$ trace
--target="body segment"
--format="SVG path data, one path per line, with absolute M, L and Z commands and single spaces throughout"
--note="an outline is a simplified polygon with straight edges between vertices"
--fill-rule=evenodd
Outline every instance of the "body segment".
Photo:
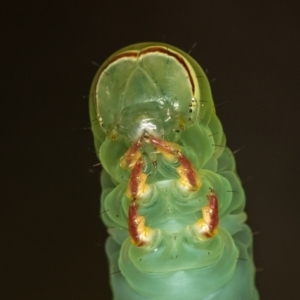
M 96 149 L 103 167 L 101 178 L 102 191 L 101 202 L 102 218 L 110 234 L 106 246 L 111 272 L 111 283 L 115 300 L 137 299 L 181 299 L 198 300 L 202 299 L 257 300 L 258 295 L 254 285 L 254 266 L 252 256 L 252 234 L 245 222 L 245 195 L 235 171 L 234 157 L 229 149 L 225 147 L 225 136 L 220 122 L 216 115 L 207 78 L 198 64 L 181 50 L 165 44 L 141 43 L 122 49 L 113 55 L 100 67 L 92 85 L 90 101 L 90 112 Z

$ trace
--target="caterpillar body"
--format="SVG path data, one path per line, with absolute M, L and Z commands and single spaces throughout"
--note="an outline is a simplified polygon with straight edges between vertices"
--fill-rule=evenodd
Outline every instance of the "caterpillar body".
M 260 298 L 254 283 L 255 270 L 252 253 L 252 233 L 246 224 L 245 197 L 240 181 L 235 171 L 235 161 L 231 151 L 225 146 L 226 142 L 221 123 L 216 115 L 209 84 L 204 72 L 194 59 L 184 52 L 170 45 L 159 43 L 140 43 L 122 49 L 110 56 L 99 69 L 92 84 L 90 96 L 90 114 L 95 146 L 103 168 L 101 176 L 102 193 L 101 198 L 101 216 L 108 229 L 109 237 L 106 243 L 106 250 L 109 261 L 113 294 L 115 300 L 175 299 L 204 300 L 218 299 L 227 300 L 255 300 Z

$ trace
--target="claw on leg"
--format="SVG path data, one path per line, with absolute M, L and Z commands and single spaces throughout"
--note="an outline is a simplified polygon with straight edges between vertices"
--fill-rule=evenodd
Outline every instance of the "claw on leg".
M 203 207 L 202 210 L 203 217 L 197 221 L 194 225 L 195 230 L 198 232 L 199 237 L 210 238 L 214 237 L 217 234 L 218 228 L 219 219 L 218 214 L 218 201 L 217 196 L 214 191 L 215 190 L 211 190 L 209 194 L 207 195 L 208 201 L 208 206 Z
M 139 215 L 138 212 L 138 206 L 136 201 L 132 201 L 129 207 L 128 218 L 128 225 L 130 237 L 133 244 L 139 247 L 143 246 L 148 243 L 152 240 L 152 232 L 153 232 L 150 227 L 145 226 L 145 219 L 144 217 Z
M 200 189 L 202 185 L 201 179 L 200 178 L 194 169 L 191 163 L 182 153 L 178 153 L 177 156 L 180 163 L 180 165 L 177 169 L 177 172 L 180 176 L 180 181 L 181 185 L 188 187 L 191 191 L 196 191 Z
M 143 166 L 143 161 L 141 157 L 136 163 L 132 169 L 127 189 L 127 197 L 131 200 L 137 200 L 140 198 L 141 194 L 146 192 L 148 188 L 148 187 L 147 183 L 146 185 L 147 175 L 142 172 Z

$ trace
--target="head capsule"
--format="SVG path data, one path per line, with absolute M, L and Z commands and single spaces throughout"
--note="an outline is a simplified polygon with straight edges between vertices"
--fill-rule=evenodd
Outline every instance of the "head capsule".
M 90 102 L 90 111 L 93 122 L 93 130 L 100 143 L 108 136 L 114 139 L 119 138 L 133 142 L 137 141 L 145 132 L 170 141 L 174 141 L 178 138 L 178 134 L 190 123 L 198 122 L 200 111 L 200 89 L 201 83 L 198 78 L 204 77 L 205 85 L 207 80 L 201 68 L 189 55 L 178 49 L 169 45 L 158 43 L 143 43 L 130 46 L 120 50 L 107 59 L 98 71 L 92 84 Z

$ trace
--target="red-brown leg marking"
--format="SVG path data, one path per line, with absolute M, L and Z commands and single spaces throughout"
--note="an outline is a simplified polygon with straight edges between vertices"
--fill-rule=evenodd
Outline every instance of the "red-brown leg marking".
M 143 167 L 144 163 L 142 158 L 140 158 L 136 163 L 133 168 L 131 172 L 131 173 L 127 190 L 127 197 L 131 200 L 138 200 L 140 196 L 141 193 L 146 191 L 147 187 L 146 181 L 147 179 L 147 175 L 143 173 Z
M 120 164 L 123 169 L 132 169 L 141 156 L 141 152 L 139 151 L 142 145 L 141 139 L 139 139 L 136 143 L 131 146 L 121 158 L 120 160 Z
M 208 201 L 208 206 L 203 207 L 202 210 L 203 217 L 197 221 L 196 226 L 198 232 L 203 236 L 207 238 L 211 238 L 217 234 L 218 228 L 219 219 L 218 210 L 218 201 L 217 196 L 214 191 L 215 190 L 211 190 L 211 192 L 207 195 Z
M 145 219 L 144 217 L 139 215 L 138 212 L 138 206 L 136 201 L 132 201 L 129 207 L 128 218 L 128 224 L 129 232 L 131 239 L 132 243 L 137 246 L 140 247 L 144 245 L 151 240 L 152 231 L 149 227 L 145 226 Z

